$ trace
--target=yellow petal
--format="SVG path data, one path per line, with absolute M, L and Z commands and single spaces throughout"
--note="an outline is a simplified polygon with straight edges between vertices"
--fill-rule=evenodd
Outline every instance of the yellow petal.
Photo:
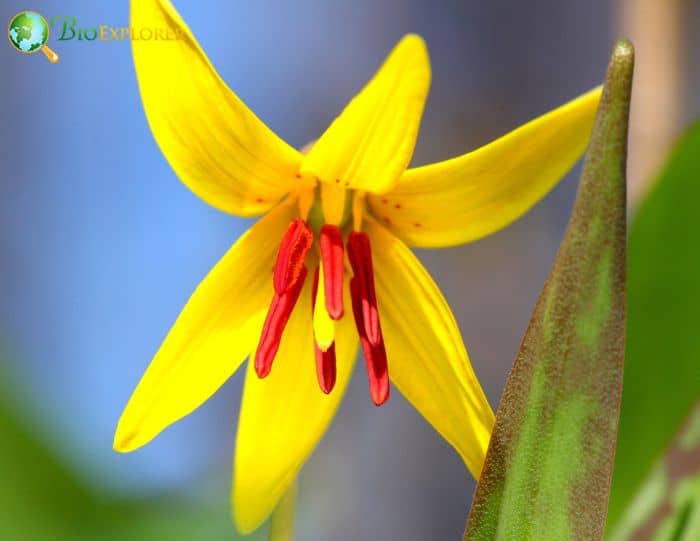
M 494 415 L 473 371 L 455 319 L 443 296 L 429 274 L 406 246 L 388 231 L 372 220 L 367 220 L 366 229 L 371 238 L 378 304 L 387 353 L 389 376 L 398 389 L 438 432 L 456 449 L 475 478 L 479 478 L 494 421 Z
M 337 182 L 346 187 L 382 193 L 390 189 L 408 165 L 412 156 L 431 76 L 429 60 L 425 44 L 421 38 L 415 35 L 407 35 L 398 44 L 375 76 L 360 93 L 356 96 L 316 143 L 302 161 L 302 172 L 326 182 Z
M 368 195 L 368 203 L 373 213 L 409 245 L 425 247 L 441 247 L 460 244 L 480 238 L 504 227 L 519 217 L 546 195 L 577 161 L 587 146 L 601 92 L 598 88 L 522 126 L 503 137 L 481 148 L 454 159 L 406 171 L 392 192 L 381 197 Z
M 242 533 L 252 532 L 266 519 L 295 478 L 299 470 L 311 453 L 327 428 L 340 402 L 351 374 L 357 350 L 357 339 L 352 318 L 345 317 L 338 322 L 336 338 L 337 378 L 335 389 L 327 396 L 320 389 L 316 376 L 311 315 L 311 280 L 308 279 L 286 328 L 270 374 L 262 380 L 257 377 L 252 362 L 248 366 L 242 401 L 234 461 L 233 508 L 236 524 Z
M 241 216 L 251 216 L 263 213 L 300 182 L 295 176 L 302 156 L 273 133 L 229 88 L 216 72 L 189 29 L 169 0 L 133 0 L 131 4 L 131 23 L 133 28 L 150 28 L 180 39 L 133 40 L 133 55 L 143 105 L 153 134 L 163 153 L 178 176 L 194 193 L 216 208 Z
M 257 343 L 264 315 L 272 297 L 272 270 L 279 242 L 296 211 L 295 203 L 285 203 L 263 218 L 244 234 L 223 257 L 196 289 L 164 341 L 131 397 L 119 422 L 114 441 L 115 450 L 126 453 L 147 443 L 165 428 L 194 410 L 213 394 L 240 365 Z

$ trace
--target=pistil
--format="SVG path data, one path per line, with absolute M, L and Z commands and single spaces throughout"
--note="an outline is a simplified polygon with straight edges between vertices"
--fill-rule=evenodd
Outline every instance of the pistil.
M 318 382 L 321 389 L 325 394 L 329 394 L 334 387 L 336 379 L 336 359 L 335 342 L 331 342 L 329 346 L 325 350 L 320 347 L 315 338 L 314 341 L 314 347 Z M 320 273 L 318 268 L 314 278 L 312 294 L 312 312 L 315 316 L 317 305 L 317 296 L 319 289 Z

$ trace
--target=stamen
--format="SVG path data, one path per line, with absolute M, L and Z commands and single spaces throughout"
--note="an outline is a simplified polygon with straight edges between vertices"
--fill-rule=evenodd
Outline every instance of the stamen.
M 381 328 L 379 328 L 379 340 L 377 344 L 373 345 L 367 338 L 365 331 L 365 325 L 363 319 L 362 304 L 362 300 L 360 292 L 360 282 L 357 277 L 353 277 L 350 281 L 351 296 L 354 316 L 357 328 L 364 354 L 367 369 L 370 392 L 371 399 L 376 406 L 381 406 L 388 400 L 390 392 L 387 359 L 383 338 L 381 332 Z
M 343 277 L 344 273 L 343 248 L 342 234 L 339 227 L 335 225 L 326 224 L 321 228 L 319 240 L 323 274 L 323 278 L 325 298 L 325 307 L 329 315 L 333 320 L 337 320 L 341 319 L 344 313 L 343 300 Z
M 318 383 L 321 389 L 325 394 L 329 394 L 334 387 L 336 379 L 336 359 L 335 344 L 333 341 L 325 351 L 314 341 L 314 345 Z M 315 314 L 316 306 L 316 299 L 319 287 L 319 269 L 317 269 L 314 278 L 312 294 L 312 313 Z
M 360 190 L 356 190 L 353 197 L 352 207 L 353 221 L 353 231 L 360 231 L 365 210 L 366 203 L 365 200 L 365 192 Z M 385 198 L 382 202 L 386 203 L 388 202 Z
M 365 336 L 372 345 L 377 345 L 381 339 L 381 331 L 379 327 L 379 320 L 374 280 L 373 267 L 369 237 L 366 233 L 353 231 L 349 235 L 347 246 L 348 250 L 348 255 L 354 274 L 357 279 L 358 298 L 361 299 L 361 310 Z
M 276 262 L 274 274 L 274 286 L 277 294 L 281 295 L 297 283 L 304 267 L 304 260 L 313 242 L 313 233 L 309 226 L 301 219 L 296 219 L 291 223 L 282 239 Z
M 255 358 L 255 369 L 258 376 L 262 379 L 269 374 L 274 359 L 279 347 L 284 329 L 301 292 L 307 274 L 307 270 L 302 261 L 300 271 L 296 281 L 292 284 L 291 288 L 281 294 L 276 292 L 274 296 L 266 318 Z
M 314 344 L 316 364 L 318 382 L 321 389 L 325 394 L 330 394 L 334 387 L 336 380 L 336 359 L 335 344 L 333 343 L 329 349 L 325 352 L 318 347 L 318 345 Z

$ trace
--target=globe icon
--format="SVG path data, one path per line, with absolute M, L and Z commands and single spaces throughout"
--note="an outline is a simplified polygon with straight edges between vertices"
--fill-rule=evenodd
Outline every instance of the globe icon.
M 42 51 L 53 64 L 58 61 L 58 55 L 46 46 L 49 36 L 50 30 L 47 22 L 41 14 L 31 11 L 24 11 L 17 14 L 10 22 L 8 30 L 8 37 L 11 44 L 20 52 L 30 54 L 42 49 Z

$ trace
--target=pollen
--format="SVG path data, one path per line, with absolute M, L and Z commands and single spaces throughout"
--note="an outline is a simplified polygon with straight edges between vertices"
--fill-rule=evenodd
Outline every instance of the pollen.
M 255 368 L 257 375 L 261 378 L 266 377 L 270 372 L 281 341 L 283 332 L 300 295 L 308 271 L 304 263 L 307 254 L 313 242 L 313 234 L 307 224 L 303 220 L 297 219 L 290 224 L 281 242 L 273 274 L 274 294 L 264 324 L 258 347 L 255 356 Z
M 342 234 L 338 226 L 326 224 L 321 229 L 319 237 L 320 254 L 322 263 L 325 303 L 325 307 L 331 319 L 338 320 L 342 318 L 344 312 L 343 301 L 344 261 L 344 255 Z
M 314 339 L 314 348 L 318 383 L 321 389 L 325 394 L 329 394 L 334 387 L 336 379 L 336 359 L 335 344 L 334 340 L 325 350 L 317 344 L 316 337 Z M 317 298 L 319 291 L 319 284 L 321 272 L 317 268 L 314 278 L 312 293 L 312 313 L 315 317 L 317 306 Z
M 290 289 L 282 294 L 275 293 L 264 324 L 262 333 L 255 357 L 255 369 L 258 377 L 263 378 L 269 374 L 280 344 L 283 332 L 301 292 L 306 275 L 308 270 L 304 267 L 297 280 Z
M 315 342 L 320 349 L 325 352 L 332 346 L 335 340 L 336 327 L 336 323 L 330 316 L 326 307 L 326 299 L 324 277 L 323 262 L 320 267 L 316 272 L 318 279 L 314 281 L 316 290 L 314 307 L 313 312 L 313 324 L 314 338 Z
M 366 363 L 371 397 L 375 405 L 379 406 L 385 403 L 389 397 L 389 384 L 387 358 L 379 317 L 375 288 L 373 266 L 369 236 L 363 232 L 350 232 L 347 245 L 348 255 L 354 275 L 350 282 L 353 313 L 364 354 Z
M 304 267 L 304 260 L 313 242 L 313 233 L 307 224 L 302 219 L 297 219 L 291 223 L 284 236 L 281 243 L 276 262 L 274 276 L 274 284 L 276 293 L 280 295 L 289 290 L 297 281 Z

